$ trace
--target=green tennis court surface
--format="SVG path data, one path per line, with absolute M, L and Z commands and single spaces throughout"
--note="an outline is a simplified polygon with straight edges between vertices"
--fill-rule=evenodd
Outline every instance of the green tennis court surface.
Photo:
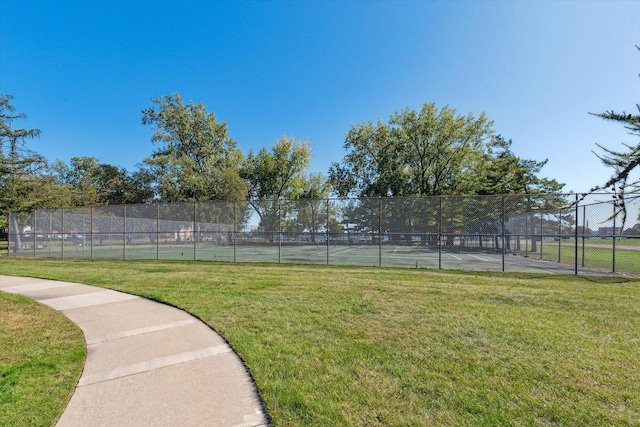
M 43 257 L 88 258 L 165 259 L 173 259 L 242 262 L 307 263 L 339 265 L 351 265 L 443 269 L 453 269 L 487 271 L 509 271 L 572 274 L 576 271 L 573 262 L 562 262 L 540 259 L 540 253 L 517 254 L 507 253 L 503 254 L 501 250 L 463 249 L 436 248 L 393 245 L 328 245 L 323 242 L 312 244 L 294 244 L 262 243 L 227 245 L 203 244 L 194 245 L 191 241 L 182 244 L 142 245 L 125 245 L 121 242 L 100 245 L 96 245 L 92 248 L 76 245 L 65 245 L 63 250 L 61 245 L 41 245 L 36 248 L 35 255 Z M 600 269 L 578 267 L 578 273 L 592 275 L 613 274 L 605 268 Z M 35 253 L 27 247 L 25 255 Z

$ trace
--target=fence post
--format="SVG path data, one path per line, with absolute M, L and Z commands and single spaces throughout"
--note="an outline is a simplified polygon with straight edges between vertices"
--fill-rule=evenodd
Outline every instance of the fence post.
M 12 213 L 9 213 L 7 217 L 8 223 L 7 221 L 8 226 L 7 231 L 8 231 L 7 236 L 7 257 L 10 257 L 11 247 L 11 234 L 12 224 L 11 219 Z
M 126 240 L 127 222 L 126 209 L 126 205 L 123 205 L 123 259 L 126 259 Z
M 543 258 L 543 242 L 544 238 L 543 219 L 543 215 L 544 215 L 541 211 L 540 216 L 540 243 L 539 241 L 540 247 L 540 260 L 544 259 Z
M 90 208 L 90 234 L 89 232 L 90 238 L 90 259 L 93 259 L 93 252 L 94 232 L 94 214 L 93 210 L 94 208 L 92 205 Z
M 612 241 L 612 272 L 615 273 L 616 269 L 616 214 L 616 210 L 617 200 L 614 200 L 613 207 L 613 220 Z
M 193 257 L 194 261 L 197 260 L 197 229 L 196 231 L 197 225 L 197 202 L 194 202 L 193 215 L 193 225 L 192 229 L 193 237 Z
M 528 242 L 529 244 L 529 232 L 530 234 L 529 225 L 529 214 L 528 210 L 525 214 L 525 258 L 529 257 L 528 253 L 529 247 Z
M 560 263 L 561 261 L 561 245 L 562 241 L 561 228 L 562 215 L 561 211 L 559 211 L 558 228 L 558 257 L 557 262 Z
M 326 204 L 327 202 L 326 215 L 326 255 L 327 265 L 331 264 L 330 263 L 330 247 L 329 243 L 330 231 L 330 199 L 327 199 Z
M 53 231 L 53 215 L 49 214 L 49 256 L 51 256 L 51 243 Z
M 35 210 L 33 216 L 33 227 L 32 231 L 33 241 L 33 257 L 36 258 L 36 238 L 37 232 L 36 234 L 37 218 L 37 210 Z
M 505 272 L 505 260 L 506 251 L 505 228 L 505 217 L 506 213 L 505 200 L 505 195 L 503 195 L 502 198 L 502 219 L 501 223 L 502 243 L 502 272 Z
M 64 208 L 61 208 L 61 254 L 61 258 L 64 259 L 64 250 L 65 236 L 64 217 Z
M 233 240 L 233 263 L 237 262 L 236 255 L 236 245 L 238 224 L 237 217 L 237 200 L 235 200 L 234 203 L 234 219 Z
M 380 197 L 379 200 L 379 214 L 378 241 L 379 263 L 379 267 L 383 266 L 382 265 L 382 197 Z
M 441 247 L 442 231 L 442 197 L 444 196 L 438 196 L 439 200 L 438 219 L 438 237 L 437 241 L 438 251 L 438 268 L 442 270 L 442 251 Z
M 574 246 L 575 251 L 574 258 L 574 274 L 578 276 L 578 228 L 579 206 L 579 202 L 578 195 L 576 192 L 575 199 L 575 224 L 574 241 L 575 239 Z
M 282 237 L 282 226 L 281 221 L 282 217 L 281 204 L 280 199 L 278 199 L 278 263 L 281 263 L 281 259 Z
M 159 249 L 160 229 L 160 205 L 158 202 L 156 205 L 156 258 L 158 261 L 159 257 Z
M 586 222 L 585 224 L 586 218 L 586 206 L 587 205 L 583 206 L 583 218 L 582 239 L 582 260 L 581 264 L 584 269 L 585 266 L 585 240 Z

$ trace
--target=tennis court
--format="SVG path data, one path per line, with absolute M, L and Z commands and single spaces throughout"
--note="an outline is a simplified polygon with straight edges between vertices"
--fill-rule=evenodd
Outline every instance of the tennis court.
M 78 245 L 53 246 L 40 246 L 35 252 L 36 256 L 48 257 L 81 258 L 170 259 L 240 262 L 298 263 L 338 265 L 352 265 L 439 269 L 452 269 L 486 271 L 510 271 L 559 274 L 575 274 L 574 264 L 540 259 L 539 253 L 531 253 L 529 257 L 522 254 L 507 253 L 503 254 L 501 250 L 455 249 L 443 249 L 415 246 L 365 244 L 361 245 L 332 244 L 328 245 L 324 241 L 313 244 L 280 244 L 276 243 L 248 244 L 213 244 L 186 242 L 182 244 L 158 245 L 124 245 L 120 242 L 94 245 L 91 249 Z M 610 275 L 615 273 L 594 268 L 579 267 L 577 273 L 587 275 Z
M 398 198 L 381 198 L 271 201 L 269 215 L 259 218 L 248 202 L 212 202 L 101 206 L 37 211 L 29 216 L 12 216 L 9 238 L 11 249 L 23 256 L 77 258 L 170 259 L 247 262 L 303 263 L 421 268 L 536 272 L 577 274 L 612 274 L 640 275 L 639 248 L 626 246 L 636 237 L 634 229 L 614 216 L 611 203 L 595 198 L 588 203 L 574 195 L 506 195 L 500 196 Z M 633 205 L 634 216 L 640 207 Z

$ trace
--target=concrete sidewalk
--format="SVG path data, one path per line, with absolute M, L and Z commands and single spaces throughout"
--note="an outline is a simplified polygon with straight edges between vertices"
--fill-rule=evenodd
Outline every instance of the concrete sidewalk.
M 0 276 L 0 290 L 24 295 L 60 311 L 80 327 L 84 333 L 88 353 L 83 372 L 75 391 L 57 426 L 61 427 L 98 426 L 194 426 L 247 427 L 266 426 L 267 422 L 254 385 L 240 360 L 221 337 L 201 321 L 178 309 L 132 295 L 92 286 L 30 278 Z

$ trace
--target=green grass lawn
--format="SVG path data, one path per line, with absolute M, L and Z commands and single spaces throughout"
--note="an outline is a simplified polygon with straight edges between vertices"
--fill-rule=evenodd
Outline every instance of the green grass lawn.
M 79 328 L 61 314 L 54 310 L 22 296 L 0 292 L 0 426 L 52 426 L 65 408 L 82 371 L 86 354 L 83 335 Z M 1 272 L 6 260 L 2 260 L 0 264 Z
M 582 267 L 584 261 L 584 266 L 588 268 L 593 268 L 609 272 L 613 271 L 613 251 L 611 246 L 611 240 L 608 245 L 602 247 L 588 246 L 583 247 L 580 241 L 578 245 L 578 266 Z M 615 262 L 616 272 L 623 273 L 636 276 L 640 275 L 640 250 L 620 249 L 621 244 L 616 248 L 615 257 Z M 560 261 L 564 263 L 573 265 L 575 261 L 575 246 L 572 244 L 563 244 L 560 248 Z M 545 260 L 554 261 L 558 261 L 558 244 L 548 243 L 543 243 L 543 256 Z M 540 252 L 530 254 L 531 258 L 540 258 Z
M 621 278 L 452 272 L 415 269 L 266 264 L 154 261 L 23 259 L 8 258 L 0 261 L 0 274 L 27 275 L 92 284 L 141 295 L 177 306 L 201 318 L 224 336 L 246 364 L 255 380 L 275 426 L 402 426 L 502 425 L 579 426 L 589 425 L 640 426 L 640 282 Z
M 636 238 L 618 237 L 616 239 L 616 245 L 629 246 L 640 246 L 640 238 Z M 585 238 L 585 244 L 602 245 L 611 247 L 613 242 L 611 238 Z M 582 239 L 579 239 L 579 245 L 583 244 L 582 243 Z M 568 239 L 569 242 L 573 243 L 573 239 Z

